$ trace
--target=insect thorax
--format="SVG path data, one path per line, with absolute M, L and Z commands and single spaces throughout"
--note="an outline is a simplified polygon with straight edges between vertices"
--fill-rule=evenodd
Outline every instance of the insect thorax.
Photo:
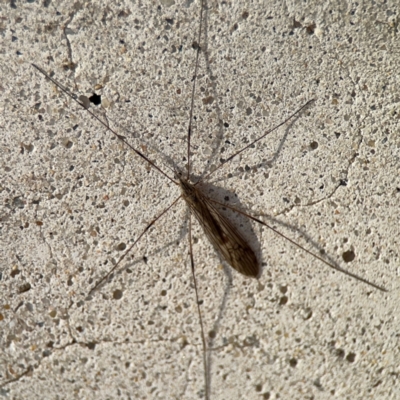
M 189 203 L 191 204 L 196 203 L 199 201 L 198 197 L 198 191 L 193 184 L 189 181 L 185 179 L 181 178 L 179 178 L 179 183 L 182 193 L 183 198 Z

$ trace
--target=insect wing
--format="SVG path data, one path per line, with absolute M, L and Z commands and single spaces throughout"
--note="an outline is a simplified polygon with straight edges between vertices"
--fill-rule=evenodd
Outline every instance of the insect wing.
M 184 196 L 185 199 L 191 210 L 198 220 L 210 242 L 228 263 L 236 270 L 243 275 L 251 277 L 259 277 L 259 263 L 253 250 L 227 218 L 221 214 L 221 213 L 208 198 L 202 194 L 200 190 L 190 185 L 193 190 L 191 196 Z

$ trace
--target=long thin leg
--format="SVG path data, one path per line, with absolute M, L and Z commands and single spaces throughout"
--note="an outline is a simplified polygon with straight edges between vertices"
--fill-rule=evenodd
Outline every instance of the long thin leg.
M 192 236 L 192 222 L 191 215 L 189 215 L 189 233 L 188 237 L 189 243 L 189 249 L 191 268 L 195 291 L 196 302 L 198 313 L 200 326 L 203 351 L 204 378 L 205 380 L 205 399 L 209 400 L 209 374 L 207 360 L 207 349 L 204 330 L 203 321 L 200 306 L 198 290 L 196 277 L 195 273 L 195 269 L 193 253 Z
M 49 80 L 54 84 L 64 93 L 76 103 L 83 108 L 95 119 L 101 124 L 110 132 L 115 136 L 133 151 L 140 157 L 152 166 L 156 170 L 167 178 L 173 183 L 177 184 L 177 182 L 160 169 L 153 161 L 148 158 L 141 152 L 129 143 L 126 139 L 111 128 L 106 123 L 90 110 L 86 107 L 84 103 L 77 99 L 76 95 L 70 92 L 69 89 L 64 86 L 59 82 L 46 73 L 43 69 L 34 64 L 30 64 Z
M 177 197 L 174 201 L 149 223 L 130 247 L 124 253 L 119 259 L 118 261 L 109 272 L 98 281 L 94 287 L 90 290 L 89 295 L 91 295 L 118 267 L 122 261 L 126 256 L 132 249 L 140 240 L 150 228 L 152 226 L 174 206 L 178 201 L 181 197 L 181 196 Z
M 187 142 L 187 158 L 188 162 L 187 167 L 187 172 L 186 179 L 189 179 L 191 166 L 190 163 L 190 153 L 191 141 L 192 125 L 194 105 L 194 98 L 197 78 L 197 74 L 199 63 L 199 56 L 201 48 L 200 47 L 200 43 L 202 31 L 203 15 L 204 1 L 202 0 L 200 6 L 199 28 L 198 35 L 196 51 L 195 68 L 193 77 L 193 81 L 191 97 L 190 113 L 189 120 Z
M 316 254 L 308 250 L 285 235 L 276 229 L 266 223 L 255 217 L 249 214 L 226 204 L 211 199 L 208 200 L 223 207 L 228 208 L 242 215 L 247 217 L 256 222 L 266 227 L 278 235 L 282 237 L 305 252 L 309 254 L 317 259 L 332 269 L 336 270 L 344 274 L 360 281 L 379 290 L 384 292 L 388 292 L 387 289 L 372 282 L 360 276 L 350 272 L 325 260 Z
M 311 99 L 293 113 L 283 121 L 269 130 L 249 144 L 244 147 L 232 155 L 230 156 L 213 170 L 203 177 L 200 181 L 196 182 L 196 185 L 202 181 L 207 179 L 211 175 L 215 173 L 218 170 L 224 165 L 243 152 L 250 148 L 256 143 L 264 138 L 269 134 L 273 132 L 285 124 L 310 104 L 315 99 Z

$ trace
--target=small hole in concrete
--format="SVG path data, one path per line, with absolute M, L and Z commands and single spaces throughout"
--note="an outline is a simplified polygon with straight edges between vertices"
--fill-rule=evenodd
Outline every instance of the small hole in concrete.
M 279 304 L 282 305 L 283 305 L 287 304 L 288 300 L 288 297 L 286 296 L 282 296 L 280 299 Z
M 126 249 L 126 244 L 122 242 L 123 243 L 118 244 L 116 248 L 118 251 L 122 251 Z
M 89 100 L 92 104 L 97 105 L 101 104 L 101 96 L 96 94 L 95 92 L 93 95 L 89 97 Z
M 351 363 L 353 363 L 355 361 L 355 357 L 356 357 L 355 353 L 350 353 L 346 356 L 346 360 Z
M 208 336 L 213 339 L 216 337 L 216 331 L 212 330 L 210 332 L 209 330 Z
M 287 286 L 281 286 L 279 289 L 282 294 L 288 293 L 287 292 Z
M 314 141 L 310 143 L 310 147 L 313 151 L 314 150 L 318 148 L 318 142 Z
M 88 344 L 87 342 L 87 346 L 90 350 L 94 350 L 96 346 L 96 343 L 94 342 L 89 342 Z
M 343 260 L 347 263 L 353 261 L 355 258 L 355 253 L 353 251 L 349 250 L 349 251 L 344 252 L 342 255 Z
M 339 358 L 343 359 L 345 354 L 344 350 L 342 349 L 337 349 L 336 352 L 336 356 Z

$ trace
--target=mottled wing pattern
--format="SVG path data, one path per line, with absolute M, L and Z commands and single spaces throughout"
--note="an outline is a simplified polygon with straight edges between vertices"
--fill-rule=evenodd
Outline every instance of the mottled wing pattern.
M 247 242 L 230 222 L 214 205 L 201 191 L 187 181 L 180 180 L 180 182 L 184 198 L 192 212 L 198 220 L 210 242 L 227 262 L 236 270 L 243 275 L 251 277 L 259 277 L 259 264 L 254 252 Z

